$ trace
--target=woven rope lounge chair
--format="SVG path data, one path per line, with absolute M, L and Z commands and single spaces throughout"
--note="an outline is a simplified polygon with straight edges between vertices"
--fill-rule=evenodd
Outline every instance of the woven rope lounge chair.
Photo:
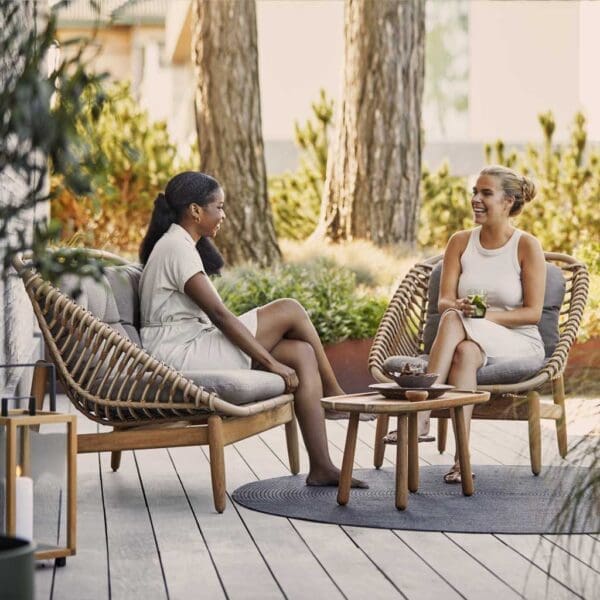
M 507 370 L 501 364 L 494 367 L 484 367 L 478 371 L 478 390 L 490 391 L 490 402 L 475 407 L 473 419 L 527 420 L 529 425 L 529 443 L 532 472 L 537 475 L 541 470 L 541 418 L 555 420 L 559 453 L 564 458 L 567 453 L 567 438 L 564 385 L 563 375 L 570 349 L 576 338 L 588 295 L 589 277 L 586 266 L 566 254 L 546 253 L 547 277 L 546 295 L 540 328 L 546 349 L 546 361 L 540 370 L 527 373 L 527 364 L 511 364 Z M 382 383 L 392 381 L 385 375 L 384 362 L 422 359 L 424 366 L 439 323 L 437 304 L 442 255 L 438 255 L 415 265 L 402 280 L 385 313 L 375 337 L 369 356 L 369 369 L 374 378 Z M 377 423 L 373 464 L 378 468 L 382 465 L 384 453 L 383 438 L 389 428 L 386 416 L 380 416 Z M 445 450 L 449 412 L 442 411 L 431 414 L 438 419 L 438 449 L 442 454 Z M 549 381 L 552 385 L 553 402 L 540 402 L 539 389 Z
M 224 446 L 284 423 L 291 473 L 299 473 L 298 435 L 291 394 L 285 394 L 283 379 L 271 373 L 245 370 L 202 371 L 181 373 L 142 350 L 136 327 L 139 323 L 139 301 L 137 289 L 141 268 L 109 253 L 89 250 L 91 256 L 109 263 L 101 283 L 88 278 L 63 282 L 68 287 L 81 289 L 76 302 L 67 294 L 43 279 L 26 256 L 17 254 L 11 261 L 24 283 L 46 344 L 47 351 L 67 395 L 76 408 L 93 421 L 113 427 L 110 432 L 78 434 L 78 453 L 110 451 L 113 471 L 119 469 L 121 450 L 131 450 L 208 444 L 214 503 L 217 512 L 223 512 L 226 504 Z M 39 408 L 44 403 L 46 368 L 35 369 L 33 388 Z

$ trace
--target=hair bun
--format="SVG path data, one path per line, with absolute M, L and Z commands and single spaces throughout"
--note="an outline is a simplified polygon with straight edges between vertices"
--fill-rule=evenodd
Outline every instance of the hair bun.
M 523 176 L 522 187 L 522 194 L 524 202 L 530 202 L 536 195 L 537 191 L 536 187 L 534 183 L 529 177 Z

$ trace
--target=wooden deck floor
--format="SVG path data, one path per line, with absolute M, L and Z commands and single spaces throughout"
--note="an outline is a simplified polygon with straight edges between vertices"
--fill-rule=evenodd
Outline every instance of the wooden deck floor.
M 68 559 L 66 568 L 55 568 L 51 562 L 40 563 L 36 571 L 36 597 L 42 599 L 156 599 L 218 598 L 247 599 L 292 598 L 316 600 L 322 598 L 492 599 L 533 598 L 600 598 L 600 535 L 558 536 L 463 534 L 385 530 L 322 524 L 265 515 L 238 506 L 229 500 L 225 514 L 217 515 L 213 509 L 207 451 L 201 447 L 124 452 L 120 471 L 111 473 L 109 454 L 78 456 L 78 533 L 77 556 Z M 229 493 L 248 481 L 287 474 L 284 429 L 280 428 L 226 448 L 227 488 Z M 471 436 L 472 464 L 528 464 L 527 423 L 475 421 Z M 600 433 L 598 399 L 569 399 L 570 442 L 592 431 L 592 439 Z M 373 421 L 360 424 L 356 467 L 372 466 Z M 329 421 L 328 428 L 332 458 L 340 465 L 347 421 Z M 450 464 L 453 447 L 440 457 L 433 443 L 420 445 L 421 464 Z M 552 422 L 544 422 L 544 465 L 558 462 Z M 79 431 L 93 431 L 96 425 L 80 416 Z M 65 397 L 59 399 L 59 410 L 71 411 Z M 307 460 L 303 453 L 301 471 L 306 472 Z

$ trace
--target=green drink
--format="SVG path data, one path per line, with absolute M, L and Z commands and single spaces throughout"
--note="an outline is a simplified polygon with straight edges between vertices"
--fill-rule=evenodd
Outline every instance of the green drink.
M 473 318 L 481 318 L 485 317 L 486 312 L 487 308 L 487 293 L 483 290 L 469 290 L 467 297 L 468 300 L 474 308 L 474 313 L 470 316 Z

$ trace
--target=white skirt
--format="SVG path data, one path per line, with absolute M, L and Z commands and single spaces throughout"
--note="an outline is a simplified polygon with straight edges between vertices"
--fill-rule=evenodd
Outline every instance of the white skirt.
M 458 313 L 461 318 L 468 339 L 475 342 L 481 349 L 484 355 L 484 365 L 498 361 L 507 359 L 539 357 L 542 361 L 545 354 L 544 346 L 537 326 L 514 328 L 504 327 L 485 318 L 473 318 L 465 317 L 459 310 L 451 309 Z
M 194 321 L 188 321 L 159 328 L 144 328 L 143 333 L 144 346 L 152 355 L 178 370 L 183 371 L 219 369 L 250 369 L 252 365 L 252 359 L 232 342 L 215 326 L 210 326 Z M 254 337 L 257 330 L 257 308 L 243 314 L 238 317 Z

